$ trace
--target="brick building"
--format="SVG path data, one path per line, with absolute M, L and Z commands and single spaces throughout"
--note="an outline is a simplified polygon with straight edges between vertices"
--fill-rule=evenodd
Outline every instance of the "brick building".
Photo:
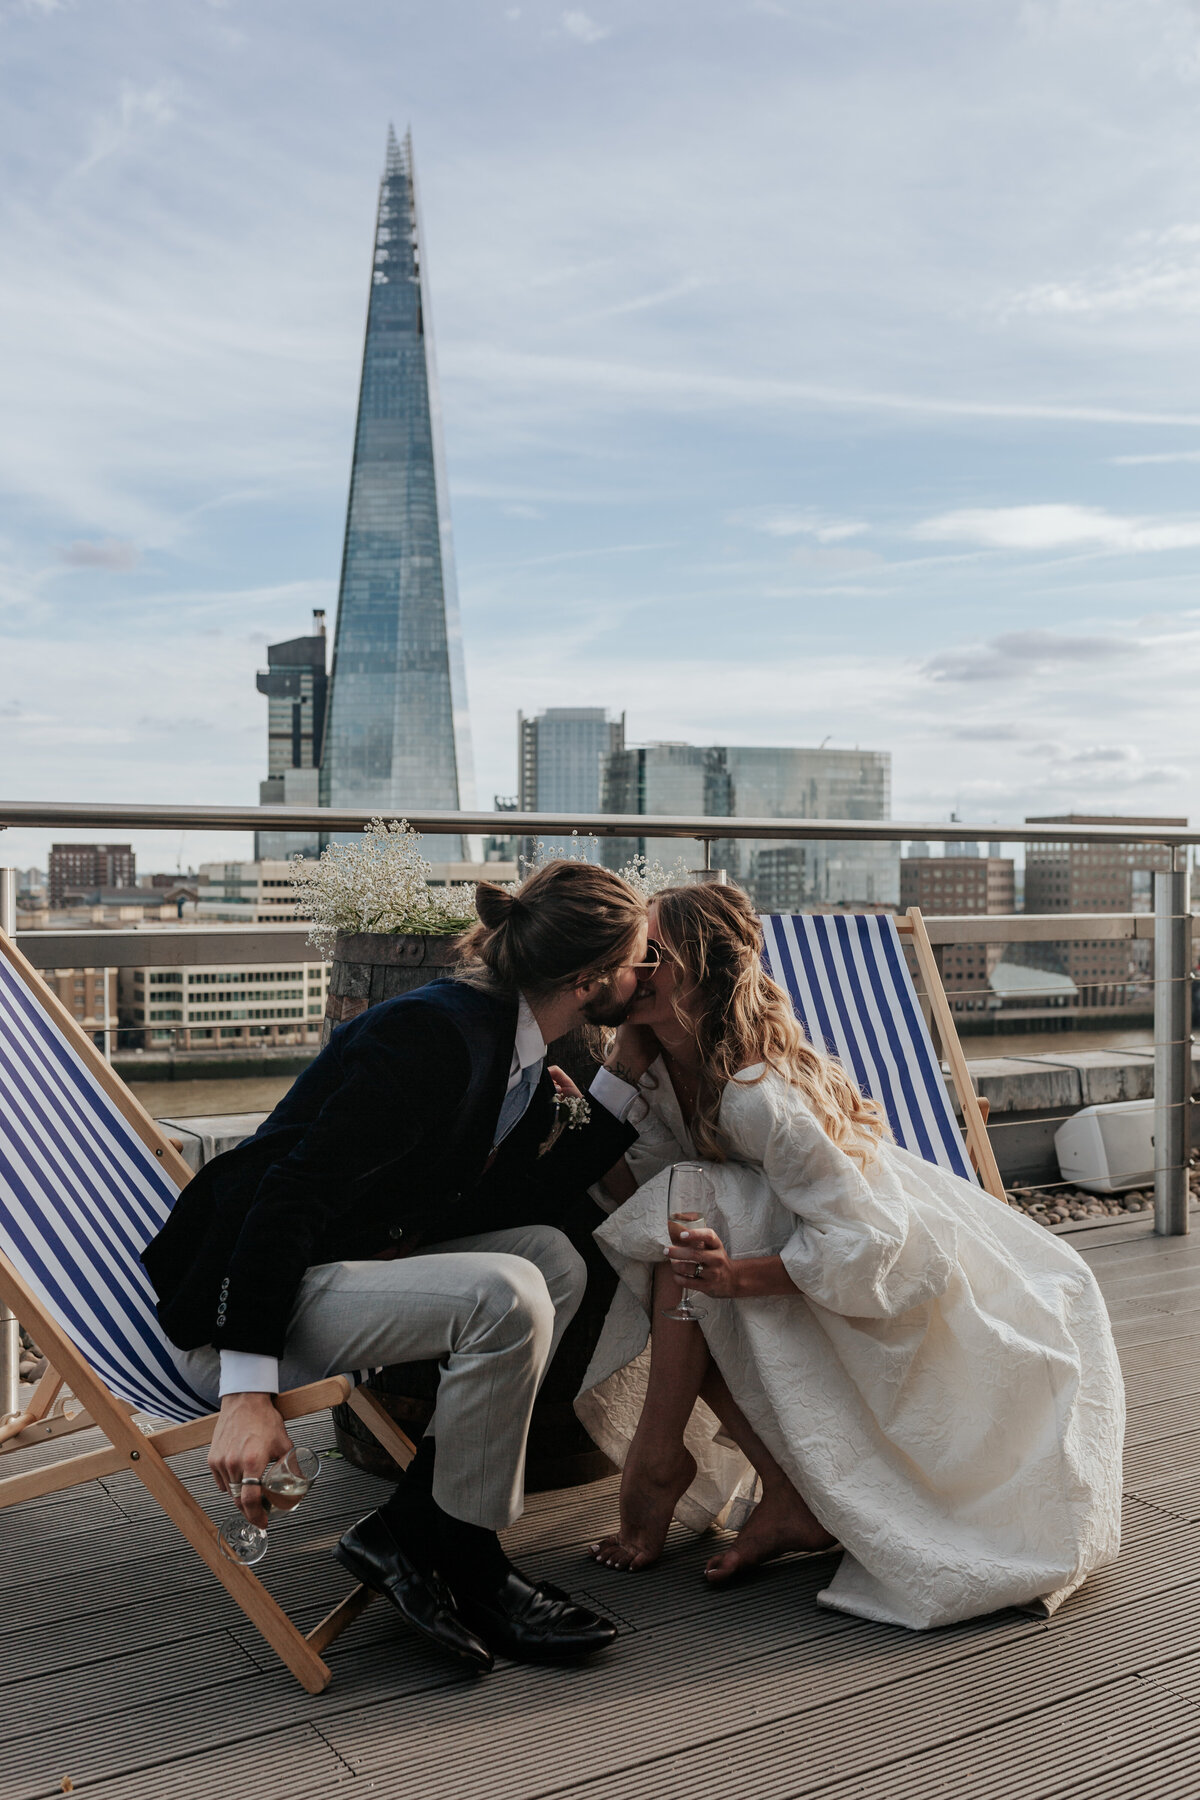
M 1025 910 L 1028 914 L 1150 912 L 1153 908 L 1153 872 L 1170 868 L 1170 850 L 1151 844 L 1109 842 L 1089 843 L 1048 842 L 1026 845 Z M 1063 940 L 1024 946 L 1021 962 L 1071 976 L 1079 989 L 1081 1007 L 1122 1005 L 1133 998 L 1128 989 L 1149 981 L 1153 946 L 1149 940 L 1101 942 Z M 1028 818 L 1025 823 L 1187 828 L 1187 818 L 1072 814 Z
M 136 882 L 136 859 L 130 845 L 86 844 L 59 844 L 51 847 L 49 862 L 49 904 L 52 909 L 61 908 L 66 893 L 82 893 L 105 889 L 132 889 Z
M 40 970 L 42 978 L 81 1027 L 92 1034 L 97 1047 L 104 1049 L 107 1032 L 109 1049 L 115 1048 L 115 1034 L 118 1021 L 118 985 L 116 969 L 86 968 Z
M 915 906 L 928 916 L 953 916 L 1014 913 L 1015 907 L 1014 860 L 992 855 L 905 856 L 900 863 L 900 910 Z M 1006 953 L 1001 944 L 938 945 L 935 953 L 943 984 L 955 1013 L 986 1012 L 990 995 L 989 978 Z

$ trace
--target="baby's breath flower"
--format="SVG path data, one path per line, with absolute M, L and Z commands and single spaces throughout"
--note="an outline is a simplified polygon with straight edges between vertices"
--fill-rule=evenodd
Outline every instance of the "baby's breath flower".
M 420 853 L 421 835 L 406 822 L 376 817 L 359 839 L 328 846 L 317 861 L 293 858 L 291 881 L 298 915 L 311 921 L 309 941 L 324 957 L 331 955 L 337 935 L 365 932 L 428 935 L 459 935 L 477 922 L 473 888 L 463 885 L 441 888 L 428 885 L 432 866 Z
M 643 855 L 639 854 L 621 868 L 619 875 L 647 901 L 664 888 L 689 885 L 693 879 L 693 875 L 681 857 L 677 857 L 668 870 L 659 860 L 650 861 Z

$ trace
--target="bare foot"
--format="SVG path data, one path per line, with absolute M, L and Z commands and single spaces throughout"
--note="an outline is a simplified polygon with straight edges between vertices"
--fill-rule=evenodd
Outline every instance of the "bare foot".
M 631 1453 L 623 1472 L 620 1494 L 620 1524 L 618 1532 L 588 1547 L 592 1559 L 609 1567 L 630 1571 L 641 1570 L 660 1556 L 677 1502 L 695 1478 L 696 1462 L 681 1444 L 676 1458 L 667 1464 L 645 1461 Z
M 790 1551 L 815 1551 L 831 1547 L 837 1541 L 818 1522 L 798 1493 L 790 1487 L 773 1492 L 757 1505 L 731 1547 L 710 1559 L 705 1568 L 706 1579 L 714 1583 L 726 1581 L 771 1558 Z

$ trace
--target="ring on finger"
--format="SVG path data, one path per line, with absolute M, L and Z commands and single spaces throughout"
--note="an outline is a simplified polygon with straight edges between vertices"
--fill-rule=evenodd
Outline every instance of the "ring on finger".
M 705 1270 L 704 1265 L 699 1263 L 694 1266 L 693 1275 L 693 1279 L 699 1279 L 704 1276 Z

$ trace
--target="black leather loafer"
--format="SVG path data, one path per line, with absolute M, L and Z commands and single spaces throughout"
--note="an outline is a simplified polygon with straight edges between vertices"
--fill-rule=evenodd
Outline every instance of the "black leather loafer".
M 548 1583 L 535 1583 L 513 1567 L 498 1589 L 485 1596 L 460 1594 L 459 1609 L 463 1618 L 495 1652 L 520 1661 L 558 1663 L 572 1661 L 606 1647 L 617 1637 L 617 1629 L 610 1621 L 571 1600 L 570 1596 Z
M 489 1672 L 493 1667 L 493 1654 L 463 1619 L 452 1594 L 439 1573 L 427 1563 L 424 1567 L 403 1545 L 388 1521 L 378 1512 L 367 1515 L 343 1535 L 332 1554 L 350 1574 L 389 1601 L 404 1620 L 438 1648 L 453 1655 L 477 1673 Z

